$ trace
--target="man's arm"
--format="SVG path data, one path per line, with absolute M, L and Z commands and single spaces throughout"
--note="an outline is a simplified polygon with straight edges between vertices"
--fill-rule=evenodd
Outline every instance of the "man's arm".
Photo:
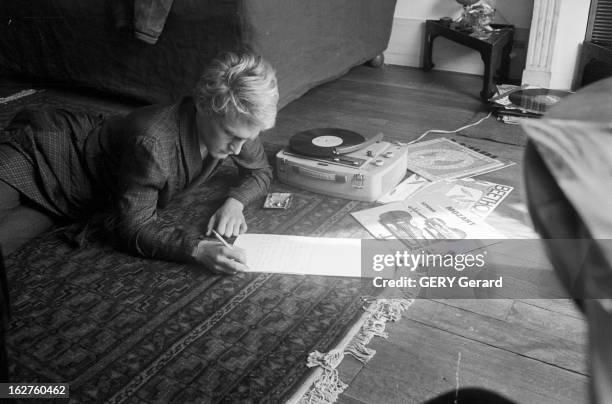
M 119 240 L 125 248 L 139 255 L 151 258 L 180 262 L 199 263 L 215 273 L 231 274 L 246 270 L 246 258 L 243 250 L 236 248 L 229 248 L 217 241 L 204 239 L 204 235 L 194 226 L 183 226 L 163 220 L 157 214 L 157 206 L 159 195 L 167 185 L 168 177 L 168 164 L 175 159 L 152 138 L 142 137 L 136 139 L 123 159 L 120 175 L 120 190 L 117 200 L 116 212 L 118 219 L 116 229 Z
M 273 174 L 272 169 L 269 163 L 261 141 L 258 136 L 257 138 L 247 141 L 243 146 L 240 154 L 232 157 L 238 168 L 240 176 L 240 182 L 234 187 L 230 189 L 228 196 L 237 200 L 245 206 L 267 193 L 269 189 Z
M 239 183 L 229 191 L 227 200 L 213 215 L 208 223 L 206 235 L 210 235 L 213 228 L 223 235 L 230 237 L 246 232 L 247 226 L 243 213 L 244 206 L 265 195 L 269 188 L 272 178 L 272 169 L 268 161 L 261 141 L 257 138 L 246 142 L 243 146 L 240 154 L 232 157 L 238 168 L 240 176 Z
M 123 159 L 119 179 L 119 190 L 115 208 L 118 221 L 116 228 L 117 235 L 121 244 L 130 251 L 146 257 L 184 262 L 193 261 L 193 255 L 199 241 L 205 237 L 194 228 L 187 228 L 162 220 L 157 214 L 157 206 L 159 194 L 167 184 L 168 176 L 168 158 L 155 139 L 146 137 L 137 137 Z

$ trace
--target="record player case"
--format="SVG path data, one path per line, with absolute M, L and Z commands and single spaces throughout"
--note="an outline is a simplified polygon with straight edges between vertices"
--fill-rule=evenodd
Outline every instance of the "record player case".
M 287 149 L 280 150 L 276 156 L 276 176 L 280 182 L 318 193 L 354 200 L 372 202 L 393 189 L 405 176 L 407 167 L 406 146 L 402 144 L 380 141 L 363 148 L 338 157 L 338 161 L 334 158 L 318 158 L 299 155 Z

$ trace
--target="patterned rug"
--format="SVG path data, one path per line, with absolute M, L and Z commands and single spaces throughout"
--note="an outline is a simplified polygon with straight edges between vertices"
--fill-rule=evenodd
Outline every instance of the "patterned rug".
M 70 228 L 60 228 L 31 241 L 9 256 L 6 263 L 11 296 L 12 318 L 7 336 L 12 380 L 18 382 L 69 382 L 71 402 L 177 402 L 279 402 L 288 397 L 310 373 L 306 363 L 309 353 L 315 350 L 328 352 L 363 313 L 364 299 L 377 293 L 373 287 L 356 279 L 306 276 L 285 276 L 273 274 L 242 274 L 231 277 L 213 275 L 202 269 L 173 263 L 137 258 L 113 249 L 112 242 L 91 232 L 86 248 L 75 248 L 66 235 Z M 262 200 L 253 204 L 245 212 L 250 232 L 318 236 L 364 237 L 366 233 L 348 213 L 366 208 L 370 204 L 323 196 L 274 183 L 273 190 L 295 193 L 292 208 L 281 211 L 261 210 Z M 162 211 L 161 217 L 203 227 L 212 211 L 223 201 L 228 181 L 236 176 L 232 165 L 225 165 L 213 181 L 194 190 Z M 46 104 L 105 113 L 122 112 L 126 109 L 56 98 L 40 93 L 0 107 L 0 123 L 5 124 L 16 108 Z M 279 147 L 266 145 L 271 156 Z

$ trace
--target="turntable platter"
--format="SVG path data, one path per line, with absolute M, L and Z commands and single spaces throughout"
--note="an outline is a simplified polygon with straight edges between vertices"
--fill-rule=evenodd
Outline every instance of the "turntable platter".
M 340 154 L 337 149 L 360 145 L 365 142 L 364 136 L 349 130 L 337 128 L 318 128 L 299 132 L 292 136 L 289 141 L 289 147 L 294 152 L 305 156 L 316 157 L 331 157 Z

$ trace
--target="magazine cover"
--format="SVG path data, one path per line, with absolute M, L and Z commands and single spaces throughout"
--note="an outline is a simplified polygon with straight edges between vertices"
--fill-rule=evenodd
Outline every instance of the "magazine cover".
M 409 145 L 407 149 L 408 168 L 412 171 L 431 181 L 446 179 L 459 178 L 472 176 L 491 171 L 505 166 L 503 162 L 461 145 L 446 138 L 440 138 Z
M 426 247 L 436 240 L 453 239 L 502 239 L 506 237 L 492 227 L 477 218 L 468 216 L 451 205 L 432 205 L 425 201 L 415 202 L 411 200 L 403 202 L 394 202 L 368 209 L 352 213 L 352 216 L 376 238 L 383 239 L 401 239 L 411 243 L 411 247 Z
M 443 204 L 456 207 L 462 211 L 483 219 L 490 215 L 513 190 L 512 186 L 504 185 L 472 178 L 455 179 L 432 182 L 416 174 L 412 174 L 387 194 L 376 201 L 380 203 L 386 203 L 411 200 L 415 202 L 420 200 L 429 201 L 434 204 Z
M 483 219 L 487 217 L 510 194 L 514 188 L 510 186 L 469 178 L 464 179 L 446 180 L 435 182 L 416 193 L 410 198 L 412 202 L 425 202 L 430 205 L 435 204 L 446 206 L 451 206 L 464 213 Z

